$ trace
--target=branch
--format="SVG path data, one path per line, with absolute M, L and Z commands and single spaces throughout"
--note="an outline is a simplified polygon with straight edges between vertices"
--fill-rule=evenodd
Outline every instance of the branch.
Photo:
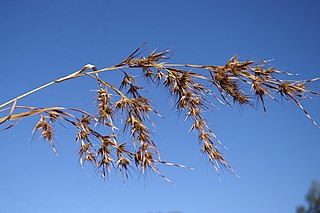
M 236 174 L 219 150 L 224 147 L 207 122 L 203 112 L 215 107 L 214 101 L 232 106 L 233 104 L 254 106 L 254 100 L 261 104 L 266 113 L 266 97 L 273 101 L 279 96 L 297 105 L 314 124 L 319 127 L 306 109 L 305 109 L 299 100 L 320 95 L 320 93 L 309 88 L 309 84 L 317 82 L 320 78 L 315 78 L 308 80 L 297 80 L 285 79 L 293 74 L 277 70 L 271 67 L 268 60 L 255 61 L 251 60 L 240 61 L 238 57 L 233 57 L 224 65 L 207 65 L 167 63 L 169 51 L 152 52 L 147 56 L 138 57 L 140 48 L 138 48 L 124 60 L 118 64 L 98 70 L 94 65 L 88 64 L 81 69 L 66 76 L 52 81 L 15 98 L 0 105 L 0 112 L 10 111 L 8 115 L 0 118 L 0 126 L 16 119 L 16 123 L 9 125 L 6 129 L 10 128 L 23 118 L 33 116 L 40 116 L 39 121 L 33 130 L 41 132 L 42 138 L 48 141 L 55 152 L 53 132 L 54 125 L 57 121 L 66 122 L 77 130 L 76 141 L 80 141 L 79 154 L 79 161 L 81 165 L 88 162 L 94 165 L 104 178 L 114 169 L 120 172 L 125 179 L 129 170 L 134 164 L 137 170 L 143 173 L 150 171 L 159 175 L 167 181 L 171 181 L 161 173 L 156 165 L 160 164 L 171 165 L 183 168 L 188 168 L 180 164 L 176 164 L 162 160 L 158 149 L 151 136 L 151 128 L 155 127 L 151 115 L 161 116 L 151 104 L 149 98 L 144 94 L 145 89 L 139 84 L 139 80 L 150 80 L 146 82 L 156 85 L 160 93 L 167 91 L 171 96 L 178 114 L 182 112 L 192 124 L 191 128 L 198 136 L 201 146 L 201 152 L 208 157 L 209 161 L 218 172 L 222 168 Z M 97 112 L 93 115 L 81 109 L 57 107 L 43 108 L 17 105 L 18 100 L 52 85 L 84 76 L 93 78 L 99 85 L 96 98 Z M 112 85 L 97 74 L 113 70 L 121 71 L 123 77 L 118 86 Z M 136 71 L 136 69 L 142 70 L 142 76 L 136 77 L 131 75 L 131 70 Z M 120 142 L 120 136 L 129 132 L 129 137 L 126 142 Z M 103 127 L 97 131 L 97 124 Z M 15 109 L 20 112 L 14 113 Z

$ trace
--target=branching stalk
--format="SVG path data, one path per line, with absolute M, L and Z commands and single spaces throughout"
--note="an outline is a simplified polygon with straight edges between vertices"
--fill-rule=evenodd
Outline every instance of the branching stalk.
M 187 168 L 186 166 L 163 161 L 156 144 L 151 137 L 154 125 L 152 115 L 161 116 L 151 103 L 149 96 L 139 82 L 143 80 L 157 86 L 160 94 L 166 92 L 172 97 L 173 105 L 179 114 L 183 113 L 191 124 L 191 130 L 197 134 L 201 147 L 201 151 L 217 171 L 223 168 L 236 174 L 232 168 L 222 155 L 220 151 L 224 146 L 209 125 L 203 112 L 215 107 L 214 101 L 231 106 L 235 104 L 252 106 L 256 103 L 262 105 L 264 111 L 266 111 L 267 100 L 275 101 L 277 96 L 282 97 L 300 108 L 314 125 L 318 125 L 301 103 L 302 99 L 320 95 L 320 93 L 309 88 L 309 84 L 317 82 L 320 78 L 315 78 L 308 80 L 298 80 L 286 79 L 294 74 L 274 69 L 268 65 L 269 61 L 264 60 L 260 61 L 240 61 L 238 57 L 233 57 L 224 65 L 206 65 L 167 63 L 169 51 L 152 52 L 147 56 L 138 57 L 139 48 L 120 63 L 99 70 L 93 65 L 89 64 L 77 71 L 36 88 L 0 105 L 0 114 L 10 111 L 0 119 L 0 125 L 9 124 L 5 129 L 11 128 L 24 118 L 34 116 L 40 116 L 39 121 L 34 128 L 34 132 L 40 132 L 43 139 L 47 141 L 55 152 L 54 141 L 54 125 L 57 121 L 67 123 L 77 130 L 76 141 L 79 141 L 79 161 L 82 166 L 86 162 L 91 163 L 104 178 L 114 169 L 120 172 L 123 178 L 128 178 L 128 170 L 134 168 L 143 173 L 150 171 L 159 175 L 167 181 L 171 181 L 158 170 L 158 164 Z M 19 100 L 52 85 L 87 75 L 96 81 L 98 86 L 96 100 L 97 110 L 92 114 L 82 109 L 55 107 L 46 108 L 16 105 Z M 103 79 L 97 74 L 113 70 L 119 70 L 124 75 L 118 86 Z M 142 71 L 140 78 L 130 74 L 138 69 Z M 130 136 L 123 142 L 123 134 Z M 98 129 L 97 124 L 103 127 Z

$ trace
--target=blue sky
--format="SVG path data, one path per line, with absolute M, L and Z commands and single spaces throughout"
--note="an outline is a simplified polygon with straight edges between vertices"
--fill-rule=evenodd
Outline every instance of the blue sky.
M 312 180 L 320 179 L 319 131 L 305 116 L 301 110 L 289 103 L 267 103 L 268 113 L 250 108 L 223 108 L 208 115 L 208 122 L 229 149 L 222 152 L 241 178 L 236 177 L 228 172 L 223 172 L 221 181 L 199 151 L 199 145 L 195 135 L 187 132 L 191 123 L 184 123 L 172 112 L 155 101 L 167 119 L 158 123 L 155 138 L 164 159 L 194 167 L 195 171 L 161 166 L 162 171 L 176 183 L 175 187 L 153 174 L 144 176 L 133 174 L 125 185 L 119 175 L 112 175 L 107 184 L 88 166 L 83 169 L 79 165 L 72 131 L 61 128 L 57 137 L 57 148 L 61 157 L 56 157 L 49 146 L 31 134 L 36 119 L 26 119 L 10 131 L 0 132 L 0 159 L 1 165 L 0 188 L 0 212 L 18 212 L 33 213 L 48 212 L 145 213 L 178 211 L 183 213 L 242 212 L 294 212 L 297 205 L 304 203 L 304 197 Z M 273 65 L 280 69 L 299 74 L 302 79 L 320 76 L 319 54 L 320 44 L 320 4 L 317 0 L 301 1 L 252 1 L 211 1 L 207 0 L 181 1 L 76 0 L 37 1 L 1 0 L 0 5 L 0 41 L 1 103 L 47 82 L 69 74 L 90 62 L 100 68 L 118 63 L 139 46 L 147 41 L 146 49 L 174 49 L 173 61 L 185 63 L 223 64 L 236 53 L 244 59 L 274 59 Z M 89 80 L 79 79 L 49 88 L 20 101 L 18 105 L 82 107 L 90 110 L 95 96 L 91 91 L 96 85 Z M 319 98 L 302 102 L 316 120 L 320 123 Z M 106 73 L 104 78 L 114 80 L 111 73 Z

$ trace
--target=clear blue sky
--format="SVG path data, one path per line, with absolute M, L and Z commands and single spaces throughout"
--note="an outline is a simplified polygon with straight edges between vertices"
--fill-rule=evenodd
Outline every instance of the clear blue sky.
M 223 150 L 225 156 L 239 175 L 240 179 L 226 172 L 222 174 L 221 181 L 199 151 L 199 145 L 195 135 L 187 133 L 190 125 L 180 121 L 168 110 L 162 109 L 167 115 L 167 121 L 159 123 L 155 137 L 164 159 L 195 167 L 195 172 L 185 169 L 161 167 L 162 171 L 175 182 L 176 186 L 172 186 L 156 175 L 141 176 L 134 174 L 124 186 L 119 175 L 113 175 L 106 184 L 88 166 L 83 169 L 79 165 L 72 130 L 61 129 L 57 136 L 59 159 L 55 156 L 49 146 L 36 137 L 32 139 L 32 125 L 37 119 L 26 119 L 10 131 L 0 132 L 0 213 L 55 213 L 86 212 L 105 213 L 149 213 L 177 211 L 185 213 L 213 213 L 253 212 L 265 213 L 276 212 L 287 213 L 294 212 L 297 205 L 304 203 L 304 197 L 312 180 L 320 180 L 320 132 L 305 116 L 301 110 L 288 103 L 267 103 L 268 114 L 249 108 L 223 108 L 219 111 L 214 111 L 208 117 L 209 123 L 230 150 Z M 244 59 L 274 59 L 273 64 L 280 69 L 300 74 L 300 78 L 310 78 L 320 76 L 320 4 L 318 0 L 220 1 L 198 0 L 168 1 L 90 0 L 51 0 L 1 0 L 0 5 L 0 41 L 1 103 L 42 84 L 75 71 L 90 62 L 100 68 L 118 63 L 134 49 L 147 40 L 147 49 L 174 49 L 173 61 L 178 62 L 213 64 L 224 64 L 233 54 L 238 54 Z M 93 103 L 94 94 L 90 90 L 95 88 L 95 82 L 80 79 L 44 90 L 21 101 L 19 105 L 51 106 L 55 105 L 85 107 Z M 303 102 L 316 120 L 320 122 L 320 102 L 319 98 Z M 109 72 L 104 78 L 114 79 Z M 182 145 L 183 151 L 177 151 Z

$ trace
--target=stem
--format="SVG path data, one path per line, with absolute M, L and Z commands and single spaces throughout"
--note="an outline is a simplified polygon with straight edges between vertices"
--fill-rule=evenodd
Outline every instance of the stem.
M 32 90 L 17 97 L 11 100 L 7 101 L 7 102 L 2 104 L 1 106 L 0 104 L 0 109 L 12 103 L 16 100 L 22 99 L 23 98 L 29 95 L 42 89 L 52 85 L 57 82 L 53 81 L 51 82 L 50 82 L 37 88 Z
M 78 77 L 82 77 L 88 74 L 94 74 L 102 72 L 115 70 L 123 68 L 129 68 L 129 66 L 123 66 L 113 66 L 101 69 L 83 73 L 83 71 L 89 68 L 86 66 L 80 70 L 61 78 L 59 78 L 55 80 L 36 88 L 13 99 L 10 100 L 0 105 L 0 109 L 12 103 L 16 100 L 17 100 L 21 99 L 38 91 L 57 83 L 60 83 L 64 81 L 73 79 Z M 199 68 L 204 67 L 200 65 L 182 64 L 163 64 L 163 67 L 190 67 Z M 112 85 L 107 85 L 114 90 L 119 93 Z M 123 97 L 122 93 L 120 95 Z
M 120 95 L 123 99 L 130 99 L 125 95 L 118 89 L 112 85 L 107 82 L 102 80 L 103 79 L 96 78 L 90 74 L 88 73 L 90 72 L 86 73 L 87 75 L 97 80 L 98 82 L 103 84 L 110 88 Z
M 41 86 L 34 89 L 19 96 L 4 103 L 0 105 L 0 109 L 12 103 L 16 100 L 17 100 L 21 99 L 38 91 L 50 86 L 54 84 L 59 83 L 63 81 L 70 80 L 78 77 L 82 77 L 86 75 L 86 74 L 90 74 L 102 72 L 107 71 L 115 70 L 120 68 L 122 67 L 117 67 L 113 66 L 111 67 L 110 67 L 94 71 L 83 73 L 80 72 L 84 69 L 82 69 L 64 77 L 60 78 L 57 79 Z

